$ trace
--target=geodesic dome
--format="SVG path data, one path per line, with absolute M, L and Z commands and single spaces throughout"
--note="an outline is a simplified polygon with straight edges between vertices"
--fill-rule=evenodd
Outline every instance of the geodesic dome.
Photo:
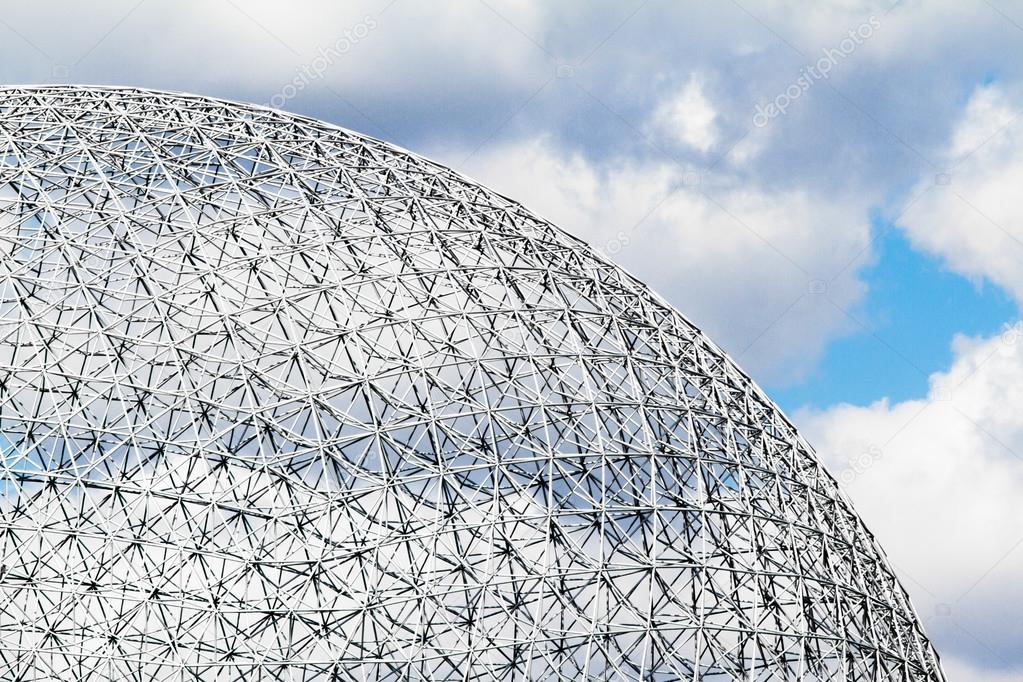
M 577 240 L 512 202 L 443 167 L 381 142 L 298 116 L 198 97 L 126 89 L 45 87 L 0 89 L 0 678 L 23 680 L 757 680 L 940 681 L 937 658 L 881 551 L 808 446 L 764 394 L 700 331 L 636 280 Z

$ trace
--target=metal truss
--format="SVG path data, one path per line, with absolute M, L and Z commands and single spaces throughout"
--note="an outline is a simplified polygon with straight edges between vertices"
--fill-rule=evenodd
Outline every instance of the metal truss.
M 381 142 L 298 116 L 199 97 L 117 88 L 0 88 L 0 678 L 7 680 L 298 680 L 941 681 L 944 676 L 906 596 L 881 551 L 810 448 L 763 393 L 700 331 L 636 280 L 580 242 L 516 204 L 439 165 Z

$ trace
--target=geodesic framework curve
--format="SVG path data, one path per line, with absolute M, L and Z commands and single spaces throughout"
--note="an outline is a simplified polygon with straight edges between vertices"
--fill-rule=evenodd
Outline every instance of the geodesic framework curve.
M 117 88 L 9 87 L 0 93 L 0 676 L 19 680 L 802 680 L 941 681 L 937 658 L 880 549 L 805 442 L 753 382 L 696 328 L 636 280 L 577 240 L 510 201 L 434 163 L 381 142 L 298 116 L 193 96 Z

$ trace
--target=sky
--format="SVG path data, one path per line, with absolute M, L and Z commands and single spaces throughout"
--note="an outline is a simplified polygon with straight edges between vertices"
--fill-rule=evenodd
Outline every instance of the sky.
M 5 7 L 0 22 L 0 81 L 10 84 L 67 82 L 143 86 L 265 104 L 325 120 L 424 154 L 490 186 L 586 240 L 653 287 L 721 345 L 782 406 L 835 474 L 898 570 L 953 682 L 1023 680 L 1023 414 L 1023 200 L 1023 2 L 1004 0 L 643 1 L 545 3 L 535 0 L 388 0 L 357 2 L 204 0 L 99 2 L 38 2 Z

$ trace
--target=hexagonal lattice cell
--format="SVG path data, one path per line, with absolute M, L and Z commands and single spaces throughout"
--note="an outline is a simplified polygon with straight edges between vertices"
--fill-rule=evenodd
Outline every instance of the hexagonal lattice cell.
M 270 110 L 191 96 L 112 88 L 46 87 L 0 89 L 0 564 L 0 678 L 24 680 L 757 680 L 940 681 L 940 667 L 904 592 L 872 537 L 805 442 L 761 391 L 701 332 L 647 288 L 584 244 L 507 199 L 415 154 L 323 123 Z

